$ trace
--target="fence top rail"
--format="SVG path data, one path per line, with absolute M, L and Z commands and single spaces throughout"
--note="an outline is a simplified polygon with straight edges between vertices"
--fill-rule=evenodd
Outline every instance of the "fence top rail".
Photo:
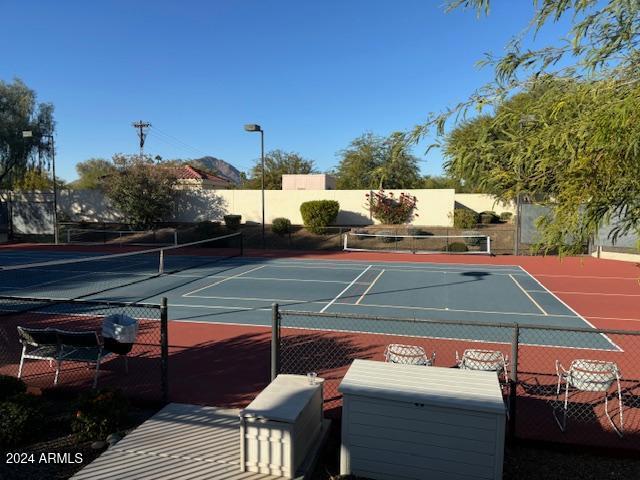
M 439 320 L 423 318 L 394 317 L 374 316 L 358 314 L 318 312 L 287 310 L 279 310 L 279 315 L 284 316 L 315 317 L 332 318 L 339 318 L 357 320 L 387 321 L 432 324 L 465 326 L 505 328 L 514 329 L 514 328 L 547 331 L 554 331 L 578 333 L 622 335 L 640 336 L 640 331 L 636 331 L 613 329 L 599 329 L 587 327 L 574 327 L 548 326 L 525 324 L 515 322 L 501 323 L 479 322 L 448 320 Z
M 71 232 L 94 233 L 100 233 L 109 234 L 107 233 L 120 234 L 124 233 L 141 234 L 158 233 L 161 231 L 159 229 L 145 230 L 135 230 L 125 229 L 121 230 L 103 229 L 97 229 L 91 228 L 87 229 L 79 227 L 75 228 L 71 228 L 66 231 Z M 170 232 L 174 232 L 177 230 L 174 228 L 167 228 L 166 231 Z
M 344 235 L 359 237 L 379 237 L 410 238 L 416 238 L 439 239 L 462 238 L 487 238 L 491 235 L 472 234 L 468 235 L 425 235 L 417 234 L 415 235 L 387 233 L 357 233 L 349 232 Z
M 125 307 L 144 308 L 160 310 L 163 306 L 161 304 L 126 302 L 122 302 L 102 300 L 67 299 L 57 298 L 55 299 L 47 298 L 15 296 L 0 295 L 0 300 L 21 301 L 37 303 L 42 303 L 59 304 L 68 303 L 90 305 L 97 305 L 119 307 Z

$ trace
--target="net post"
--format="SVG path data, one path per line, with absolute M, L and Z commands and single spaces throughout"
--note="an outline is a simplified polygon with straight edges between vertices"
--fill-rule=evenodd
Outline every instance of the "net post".
M 272 303 L 272 326 L 271 349 L 271 381 L 275 380 L 279 371 L 280 349 L 280 320 L 279 305 L 276 303 Z
M 159 253 L 159 265 L 158 272 L 159 274 L 163 274 L 164 272 L 164 251 L 162 248 Z
M 67 243 L 70 244 L 71 242 L 71 229 L 67 229 L 66 233 Z
M 510 437 L 513 441 L 516 435 L 516 415 L 518 368 L 519 340 L 519 325 L 514 323 L 513 337 L 511 347 L 511 362 L 509 376 L 509 403 L 508 410 L 509 414 L 508 419 L 508 426 Z
M 173 232 L 174 246 L 177 246 L 178 244 L 178 232 L 175 228 Z
M 163 403 L 168 403 L 169 396 L 168 373 L 168 313 L 167 298 L 162 296 L 160 310 L 160 326 L 161 360 L 161 391 Z
M 490 235 L 487 235 L 487 254 L 491 255 L 491 239 Z
M 343 250 L 346 251 L 348 247 L 348 236 L 347 238 L 348 233 L 344 233 L 343 238 Z

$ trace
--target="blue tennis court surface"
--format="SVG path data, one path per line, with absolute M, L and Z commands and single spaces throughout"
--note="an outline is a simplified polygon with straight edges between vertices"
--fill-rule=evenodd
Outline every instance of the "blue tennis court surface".
M 158 303 L 161 297 L 168 297 L 170 320 L 269 326 L 271 305 L 278 302 L 283 309 L 316 312 L 340 313 L 466 322 L 507 323 L 585 328 L 592 326 L 519 266 L 501 266 L 458 264 L 278 259 L 237 257 L 213 262 L 207 257 L 184 256 L 173 260 L 179 267 L 181 262 L 188 268 L 174 274 L 157 275 L 157 259 L 135 256 L 111 259 L 106 255 L 103 261 L 38 267 L 0 272 L 0 295 L 49 298 L 74 298 L 93 291 L 105 290 L 82 298 L 94 300 Z M 308 317 L 306 328 L 361 331 L 371 333 L 424 336 L 489 341 L 510 341 L 508 329 L 477 328 L 473 333 L 468 326 L 431 326 L 404 324 L 401 332 L 397 330 L 398 322 L 352 320 L 347 323 L 338 319 Z M 553 337 L 550 333 L 540 344 L 547 345 L 611 350 L 617 348 L 606 336 L 593 334 Z M 4 266 L 80 257 L 78 253 L 21 251 L 0 253 L 0 264 Z

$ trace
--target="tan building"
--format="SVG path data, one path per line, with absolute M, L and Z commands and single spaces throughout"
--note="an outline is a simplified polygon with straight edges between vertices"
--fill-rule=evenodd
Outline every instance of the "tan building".
M 336 180 L 334 176 L 326 174 L 284 174 L 282 177 L 282 190 L 336 190 Z

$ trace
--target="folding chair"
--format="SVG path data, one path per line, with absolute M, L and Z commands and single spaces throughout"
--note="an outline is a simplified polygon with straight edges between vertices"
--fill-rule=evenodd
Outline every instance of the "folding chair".
M 428 357 L 423 347 L 418 346 L 398 344 L 389 344 L 386 348 L 384 354 L 385 361 L 392 363 L 416 365 L 429 366 L 434 366 L 436 355 L 435 351 L 433 352 L 431 357 Z
M 623 405 L 620 382 L 620 374 L 617 363 L 598 360 L 574 359 L 567 370 L 556 360 L 556 370 L 558 378 L 556 393 L 556 402 L 559 398 L 563 381 L 564 383 L 564 398 L 562 419 L 558 418 L 555 407 L 553 411 L 554 417 L 563 433 L 566 429 L 568 409 L 569 390 L 584 392 L 600 392 L 604 395 L 605 413 L 613 428 L 619 436 L 623 437 Z M 609 412 L 608 403 L 608 392 L 615 382 L 619 404 L 619 429 L 615 424 Z
M 461 358 L 456 350 L 456 363 L 458 368 L 462 369 L 482 371 L 496 371 L 499 381 L 503 385 L 508 384 L 508 357 L 499 351 L 476 349 L 466 349 L 463 353 Z
M 22 350 L 17 377 L 21 378 L 25 360 L 48 360 L 51 368 L 53 361 L 58 359 L 59 347 L 56 330 L 52 329 L 45 329 L 27 328 L 19 326 L 17 328 L 19 341 L 22 345 Z M 57 379 L 57 372 L 54 383 Z

